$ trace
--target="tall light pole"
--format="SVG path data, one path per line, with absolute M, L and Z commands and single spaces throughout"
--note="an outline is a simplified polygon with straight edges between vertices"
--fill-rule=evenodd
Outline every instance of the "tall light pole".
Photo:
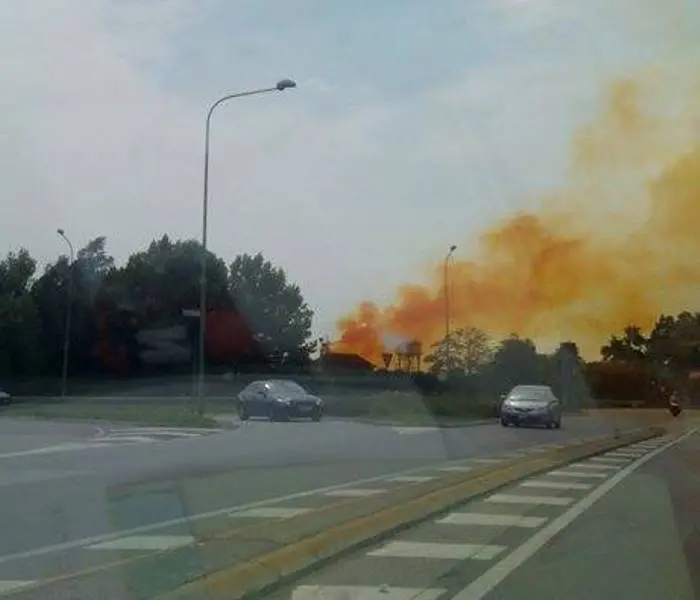
M 444 285 L 445 307 L 445 332 L 446 354 L 446 362 L 447 372 L 449 373 L 451 356 L 449 336 L 450 336 L 450 313 L 449 290 L 448 270 L 449 260 L 457 247 L 456 245 L 451 245 L 444 261 Z
M 253 90 L 225 95 L 213 103 L 207 112 L 205 130 L 204 173 L 202 215 L 202 227 L 200 281 L 198 356 L 197 405 L 199 414 L 203 414 L 204 410 L 205 353 L 206 308 L 207 293 L 206 274 L 207 248 L 208 202 L 210 132 L 211 118 L 214 111 L 218 106 L 232 99 L 284 90 L 296 87 L 296 82 L 290 79 L 283 79 L 272 87 Z
M 58 229 L 56 233 L 67 243 L 70 253 L 70 259 L 68 279 L 67 304 L 65 323 L 63 351 L 62 377 L 61 382 L 61 399 L 65 398 L 67 387 L 68 367 L 70 347 L 70 340 L 71 318 L 73 297 L 73 277 L 74 251 L 72 243 L 66 235 L 64 229 Z

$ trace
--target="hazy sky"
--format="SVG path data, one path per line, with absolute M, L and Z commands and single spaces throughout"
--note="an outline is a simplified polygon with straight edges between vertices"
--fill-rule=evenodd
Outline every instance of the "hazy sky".
M 440 260 L 450 243 L 458 244 L 457 255 L 467 255 L 479 231 L 507 213 L 534 205 L 538 193 L 557 184 L 564 175 L 571 132 L 597 112 L 602 85 L 612 77 L 636 69 L 664 51 L 663 38 L 654 36 L 655 19 L 643 18 L 638 0 L 440 0 L 382 0 L 378 2 L 331 0 L 6 0 L 0 3 L 0 227 L 1 253 L 24 246 L 43 262 L 66 250 L 54 230 L 63 226 L 78 248 L 97 235 L 107 235 L 109 249 L 119 261 L 163 233 L 185 238 L 200 236 L 204 116 L 209 103 L 225 93 L 272 85 L 280 78 L 295 78 L 299 88 L 284 93 L 237 100 L 218 109 L 212 125 L 210 248 L 229 262 L 239 252 L 262 252 L 299 283 L 317 315 L 316 331 L 332 333 L 333 322 L 362 299 L 389 301 L 399 282 L 423 280 L 426 264 Z

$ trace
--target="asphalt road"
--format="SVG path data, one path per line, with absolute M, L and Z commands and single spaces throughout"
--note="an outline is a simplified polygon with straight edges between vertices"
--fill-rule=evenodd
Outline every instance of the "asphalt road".
M 266 596 L 271 600 L 560 600 L 586 600 L 593 598 L 623 600 L 700 599 L 700 433 L 696 432 L 675 443 L 673 437 L 641 444 L 562 468 L 498 491 L 324 568 L 289 587 Z
M 373 479 L 410 473 L 425 467 L 444 465 L 447 461 L 500 457 L 535 447 L 568 443 L 612 432 L 613 426 L 585 416 L 569 417 L 561 430 L 503 428 L 495 424 L 449 429 L 383 427 L 331 419 L 320 422 L 270 423 L 262 420 L 245 423 L 237 429 L 218 432 L 151 428 L 140 429 L 92 424 L 51 423 L 25 419 L 0 419 L 0 532 L 0 590 L 94 564 L 84 550 L 116 535 L 138 534 L 154 543 L 163 543 L 163 535 L 186 535 L 194 521 L 227 518 L 232 510 L 275 503 L 284 498 L 289 506 L 320 491 L 351 485 L 370 485 Z

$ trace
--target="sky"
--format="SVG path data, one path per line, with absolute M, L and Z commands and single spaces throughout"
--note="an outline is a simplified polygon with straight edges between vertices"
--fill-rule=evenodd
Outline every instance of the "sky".
M 670 0 L 663 11 L 652 0 L 443 0 L 438 3 L 410 0 L 363 2 L 311 0 L 10 0 L 0 3 L 0 165 L 3 199 L 0 205 L 0 253 L 25 247 L 44 264 L 66 251 L 55 229 L 63 227 L 77 248 L 102 234 L 118 263 L 164 233 L 176 238 L 199 238 L 201 228 L 204 120 L 209 104 L 224 94 L 271 86 L 284 77 L 296 80 L 297 89 L 230 101 L 218 109 L 212 119 L 209 247 L 229 263 L 238 253 L 261 251 L 298 283 L 315 314 L 314 333 L 335 336 L 336 322 L 364 300 L 389 304 L 403 283 L 423 282 L 453 243 L 457 260 L 477 252 L 479 235 L 500 218 L 539 207 L 546 192 L 562 185 L 569 173 L 572 134 L 599 115 L 609 81 L 661 64 L 670 72 L 700 24 L 700 9 L 680 0 Z

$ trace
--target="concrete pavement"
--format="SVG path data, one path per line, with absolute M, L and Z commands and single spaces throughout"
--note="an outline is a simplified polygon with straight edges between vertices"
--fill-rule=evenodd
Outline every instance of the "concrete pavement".
M 661 598 L 688 600 L 700 597 L 700 518 L 697 511 L 700 483 L 700 434 L 694 433 L 678 441 L 671 435 L 576 463 L 495 492 L 329 566 L 266 597 L 275 600 L 449 600 L 505 600 L 613 598 L 617 600 L 657 600 Z
M 585 417 L 569 418 L 561 431 L 502 428 L 496 424 L 462 429 L 394 428 L 329 420 L 318 423 L 285 423 L 249 422 L 239 429 L 167 441 L 104 443 L 115 431 L 95 431 L 93 426 L 2 421 L 7 432 L 17 427 L 24 437 L 21 452 L 6 439 L 0 455 L 0 483 L 0 497 L 4 508 L 0 515 L 0 581 L 31 581 L 75 569 L 82 569 L 114 558 L 110 551 L 85 550 L 119 537 L 140 537 L 142 546 L 170 544 L 191 535 L 194 527 L 219 527 L 232 511 L 263 508 L 284 502 L 285 508 L 307 508 L 309 504 L 343 498 L 342 487 L 377 486 L 375 479 L 412 476 L 413 471 L 428 467 L 444 468 L 446 461 L 504 456 L 543 445 L 562 444 L 613 431 L 606 423 Z M 150 434 L 129 431 L 124 437 L 148 439 Z M 25 436 L 35 440 L 33 448 Z

